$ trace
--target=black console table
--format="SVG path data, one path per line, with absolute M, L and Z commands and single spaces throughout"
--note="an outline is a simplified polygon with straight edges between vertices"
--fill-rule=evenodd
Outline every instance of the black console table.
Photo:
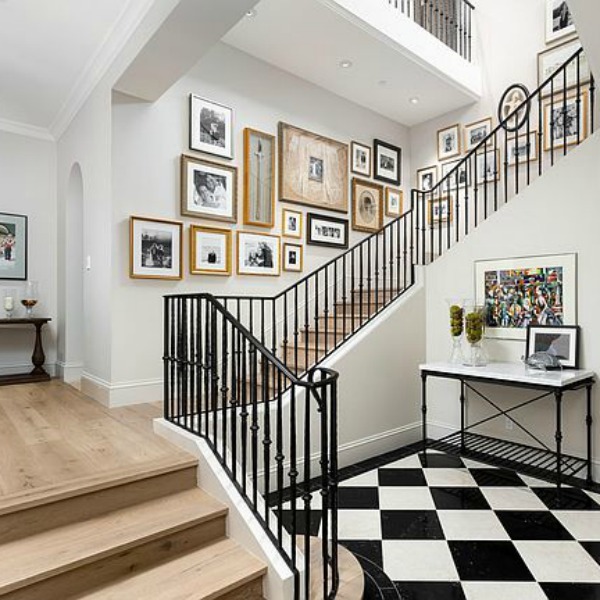
M 5 385 L 40 382 L 50 380 L 50 377 L 43 367 L 45 360 L 45 356 L 43 348 L 41 331 L 44 325 L 52 320 L 49 318 L 2 318 L 0 321 L 0 326 L 32 325 L 35 329 L 35 339 L 34 350 L 32 356 L 32 361 L 33 367 L 32 371 L 25 373 L 0 376 L 0 385 Z
M 595 375 L 592 371 L 580 370 L 540 371 L 532 369 L 521 363 L 491 363 L 484 367 L 471 367 L 446 363 L 430 363 L 419 366 L 422 380 L 422 433 L 425 457 L 428 447 L 472 457 L 483 461 L 537 475 L 554 472 L 558 491 L 564 478 L 573 476 L 585 469 L 588 483 L 592 483 L 592 388 L 595 382 Z M 434 442 L 427 440 L 427 382 L 430 377 L 452 379 L 460 382 L 460 393 L 461 423 L 459 431 Z M 585 427 L 588 456 L 584 459 L 562 453 L 562 416 L 563 398 L 566 393 L 586 389 L 586 410 Z M 555 448 L 551 449 L 520 423 L 512 417 L 513 411 L 538 401 L 553 397 L 555 402 Z M 504 415 L 537 442 L 538 448 L 474 433 L 469 430 Z M 474 386 L 479 383 L 522 388 L 537 391 L 536 396 L 504 410 Z M 494 408 L 494 414 L 469 425 L 466 421 L 466 399 L 468 390 Z

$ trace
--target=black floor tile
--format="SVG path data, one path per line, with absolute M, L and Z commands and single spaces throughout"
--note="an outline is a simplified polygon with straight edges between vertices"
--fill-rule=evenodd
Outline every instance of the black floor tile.
M 512 540 L 573 540 L 572 536 L 551 512 L 547 511 L 497 511 L 496 514 Z
M 381 511 L 381 516 L 382 538 L 385 540 L 444 540 L 444 534 L 435 510 L 429 511 L 403 510 L 401 511 Z
M 399 486 L 403 487 L 412 486 L 426 486 L 427 483 L 422 469 L 396 469 L 380 468 L 378 471 L 379 486 Z
M 539 488 L 531 487 L 532 491 L 542 500 L 546 506 L 552 510 L 600 510 L 600 506 L 589 497 L 583 490 L 575 488 L 563 488 L 559 493 L 556 487 L 549 487 Z
M 461 584 L 457 582 L 395 582 L 396 588 L 399 594 L 401 600 L 466 600 Z
M 465 468 L 465 465 L 460 457 L 445 454 L 433 453 L 420 454 L 419 456 L 422 466 L 426 468 Z
M 356 556 L 366 558 L 380 567 L 383 565 L 382 552 L 382 542 L 379 540 L 345 540 L 340 542 L 345 547 Z
M 516 472 L 505 469 L 483 468 L 470 468 L 469 471 L 479 486 L 498 487 L 509 486 L 513 487 L 526 486 L 526 485 Z
M 322 515 L 320 510 L 311 511 L 308 527 L 309 535 L 318 536 Z M 296 516 L 296 534 L 298 535 L 306 533 L 307 529 L 307 520 L 303 511 L 297 509 Z M 282 523 L 284 528 L 291 534 L 292 532 L 292 511 L 282 511 Z
M 600 600 L 600 584 L 581 583 L 577 584 L 573 583 L 542 583 L 541 586 L 549 600 Z
M 533 581 L 533 577 L 512 542 L 498 541 L 450 541 L 448 543 L 461 581 Z
M 430 488 L 435 505 L 437 509 L 446 510 L 469 510 L 490 509 L 488 502 L 478 488 L 461 487 L 453 488 Z
M 375 487 L 340 487 L 338 490 L 338 509 L 375 509 L 379 508 L 379 500 L 378 489 Z
M 600 542 L 579 542 L 599 565 L 600 563 Z

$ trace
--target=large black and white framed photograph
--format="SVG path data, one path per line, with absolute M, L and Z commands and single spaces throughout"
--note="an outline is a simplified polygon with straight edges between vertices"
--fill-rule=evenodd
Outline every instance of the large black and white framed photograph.
M 394 185 L 401 185 L 401 168 L 402 152 L 400 148 L 383 141 L 375 139 L 374 144 L 373 173 L 373 177 L 378 180 Z
M 307 213 L 307 243 L 310 245 L 338 248 L 347 248 L 349 241 L 349 220 L 343 219 L 312 213 Z
M 192 217 L 237 223 L 237 168 L 232 166 L 212 162 L 185 155 L 181 156 L 181 214 Z
M 233 159 L 233 109 L 190 93 L 189 99 L 190 105 L 190 137 L 189 141 L 190 149 L 228 159 Z
M 28 256 L 28 223 L 27 216 L 7 213 L 0 213 L 0 280 L 21 280 L 23 281 L 27 279 Z
M 432 166 L 420 169 L 417 172 L 417 189 L 423 192 L 427 192 L 432 190 L 437 184 L 438 180 L 438 169 L 437 165 Z
M 372 153 L 372 147 L 353 141 L 351 143 L 351 169 L 352 173 L 369 178 L 371 177 Z
M 439 162 L 461 155 L 461 146 L 460 125 L 456 124 L 438 131 L 437 148 Z
M 280 237 L 276 235 L 246 232 L 237 232 L 237 273 L 241 275 L 276 276 L 280 275 L 280 258 L 281 254 L 280 250 L 281 242 Z
M 183 226 L 182 222 L 135 216 L 130 216 L 130 278 L 149 279 L 182 280 L 182 234 Z
M 202 226 L 192 225 L 190 229 L 190 274 L 213 275 L 231 275 L 232 270 L 231 265 L 232 230 L 227 230 Z
M 554 97 L 554 100 L 547 101 L 544 107 L 544 151 L 550 151 L 579 143 L 588 136 L 588 91 L 583 91 L 580 95 L 580 102 L 577 101 L 577 93 L 568 95 L 565 100 L 562 96 Z
M 572 14 L 566 0 L 546 0 L 546 43 L 550 44 L 562 38 L 575 34 L 576 30 Z
M 449 179 L 442 183 L 441 187 L 443 192 L 450 190 L 464 189 L 471 185 L 470 168 L 469 170 L 470 161 L 462 162 L 461 164 L 461 159 L 457 159 L 441 164 L 441 179 L 443 180 L 449 175 Z
M 302 237 L 303 214 L 299 211 L 287 209 L 283 209 L 282 214 L 282 236 L 287 237 L 301 239 Z
M 303 272 L 303 246 L 297 244 L 283 243 L 283 270 L 290 272 Z
M 579 39 L 573 39 L 552 47 L 538 54 L 538 85 L 540 86 L 559 70 L 566 62 L 574 56 L 576 52 L 582 48 L 581 43 Z M 579 54 L 579 60 L 571 60 L 565 70 L 566 74 L 566 83 L 564 76 L 559 76 L 559 83 L 557 87 L 569 89 L 577 85 L 579 80 L 579 85 L 583 85 L 589 82 L 591 78 L 591 73 L 589 64 L 585 52 Z M 552 93 L 552 85 L 545 85 L 542 96 L 546 97 Z
M 579 336 L 580 330 L 579 326 L 551 326 L 529 325 L 527 329 L 526 348 L 526 359 L 537 353 L 546 353 L 556 358 L 559 362 L 562 368 L 579 368 Z
M 491 133 L 493 124 L 491 116 L 464 126 L 464 151 L 468 153 L 480 144 Z

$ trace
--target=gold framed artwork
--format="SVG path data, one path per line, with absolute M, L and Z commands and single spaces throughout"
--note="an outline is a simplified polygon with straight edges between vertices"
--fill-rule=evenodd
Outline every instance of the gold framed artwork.
M 187 216 L 236 223 L 237 219 L 237 179 L 238 173 L 236 167 L 213 162 L 186 155 L 181 155 L 181 214 Z
M 582 46 L 580 40 L 577 38 L 565 42 L 538 53 L 538 85 L 540 86 L 562 67 Z M 585 52 L 579 55 L 579 62 L 575 59 L 570 62 L 566 69 L 566 90 L 577 85 L 578 77 L 577 69 L 579 68 L 579 81 L 581 85 L 589 82 L 591 78 L 591 73 L 589 64 Z M 565 82 L 564 77 L 559 75 L 556 84 L 557 87 L 563 87 Z M 549 96 L 552 90 L 550 85 L 546 85 L 544 89 L 544 96 Z M 562 91 L 555 88 L 554 91 Z
M 385 192 L 385 215 L 392 218 L 399 217 L 403 212 L 403 191 L 395 188 L 386 187 Z
M 428 200 L 428 223 L 430 227 L 434 227 L 443 223 L 452 223 L 453 219 L 453 208 L 454 200 L 452 195 L 442 196 L 443 197 Z
M 352 196 L 353 200 L 352 215 L 352 227 L 354 230 L 372 233 L 379 231 L 383 226 L 383 186 L 365 180 L 354 178 L 352 184 Z
M 508 137 L 506 148 L 508 166 L 525 165 L 527 161 L 532 162 L 537 161 L 539 156 L 538 145 L 538 134 L 537 130 L 532 130 L 529 135 L 525 134 L 517 136 Z
M 281 201 L 299 204 L 337 212 L 348 212 L 348 145 L 282 122 L 279 125 L 279 197 Z
M 464 151 L 468 153 L 481 143 L 491 132 L 493 127 L 492 118 L 488 117 L 464 126 Z
M 197 274 L 230 276 L 232 271 L 232 249 L 232 234 L 231 230 L 192 225 L 189 230 L 190 252 L 190 274 Z
M 287 237 L 300 239 L 302 238 L 303 222 L 303 212 L 286 209 L 283 209 L 282 214 L 282 236 Z
M 237 273 L 241 275 L 276 276 L 280 275 L 280 271 L 281 241 L 279 236 L 268 234 L 238 231 L 237 236 Z
M 283 243 L 283 270 L 290 272 L 303 272 L 303 246 L 297 244 Z
M 131 278 L 144 279 L 178 280 L 182 279 L 183 273 L 182 265 L 183 247 L 183 226 L 182 222 L 137 216 L 130 216 L 130 265 L 129 274 Z
M 577 92 L 564 96 L 558 96 L 544 104 L 544 114 L 543 118 L 544 128 L 544 151 L 555 150 L 578 143 L 586 138 L 588 134 L 588 121 L 589 107 L 587 90 L 580 93 L 578 109 Z
M 437 144 L 438 160 L 441 161 L 452 158 L 461 154 L 461 144 L 460 125 L 457 124 L 438 131 L 437 138 L 438 139 Z
M 252 129 L 247 127 L 244 131 L 244 202 L 243 223 L 247 225 L 269 228 L 274 227 L 275 213 L 275 165 L 276 143 L 275 136 Z
M 464 189 L 471 185 L 471 177 L 470 160 L 461 164 L 461 159 L 457 159 L 455 160 L 449 161 L 441 165 L 441 187 L 443 192 L 446 192 L 450 190 Z

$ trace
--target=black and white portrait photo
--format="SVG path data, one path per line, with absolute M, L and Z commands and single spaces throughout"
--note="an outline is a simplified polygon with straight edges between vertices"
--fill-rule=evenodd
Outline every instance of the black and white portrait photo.
M 283 268 L 285 271 L 296 272 L 301 272 L 303 268 L 303 246 L 292 244 L 284 244 L 283 251 Z
M 460 134 L 460 127 L 458 124 L 438 131 L 438 160 L 441 161 L 457 156 L 461 153 Z
M 182 223 L 178 222 L 138 217 L 130 217 L 130 277 L 135 278 L 162 279 L 181 279 Z
M 312 213 L 307 214 L 308 221 L 307 244 L 314 245 L 341 248 L 348 248 L 348 220 L 325 216 Z
M 238 232 L 237 236 L 238 242 L 238 255 L 237 259 L 238 269 L 238 274 L 249 275 L 279 275 L 280 269 L 279 263 L 280 249 L 280 238 L 276 236 L 264 234 L 258 234 L 243 232 Z
M 566 36 L 573 34 L 575 31 L 575 26 L 572 14 L 569 8 L 567 0 L 547 0 L 546 17 L 546 42 L 550 43 Z
M 371 177 L 371 147 L 357 142 L 351 142 L 351 171 L 355 174 L 367 177 Z
M 433 187 L 433 174 L 431 173 L 426 173 L 422 175 L 421 184 L 421 190 L 426 191 L 430 191 Z
M 400 185 L 401 181 L 401 149 L 386 142 L 379 140 L 374 140 L 374 178 L 387 183 L 395 185 Z
M 183 215 L 232 222 L 237 222 L 237 168 L 219 164 L 184 155 L 181 160 L 182 184 L 181 211 Z
M 225 158 L 233 158 L 233 145 L 232 128 L 233 112 L 231 108 L 219 104 L 192 94 L 190 94 L 190 148 L 198 151 L 216 155 Z
M 310 156 L 309 159 L 309 169 L 308 178 L 312 181 L 322 183 L 324 176 L 324 162 L 322 159 Z
M 288 209 L 284 209 L 282 215 L 282 234 L 286 237 L 301 238 L 302 234 L 302 220 L 303 216 L 300 212 Z
M 226 275 L 231 275 L 231 231 L 208 227 L 192 225 L 190 229 L 191 257 L 190 273 L 195 274 Z
M 383 186 L 364 180 L 355 178 L 353 181 L 352 197 L 353 201 L 352 214 L 352 228 L 357 231 L 361 231 L 373 233 L 379 230 L 383 225 Z
M 420 190 L 425 192 L 433 189 L 437 183 L 438 173 L 438 169 L 437 164 L 433 166 L 424 168 L 417 170 L 417 188 Z
M 588 101 L 588 91 L 583 91 L 580 96 L 580 103 L 577 102 L 577 94 L 569 96 L 565 100 L 560 97 L 546 103 L 544 107 L 544 150 L 548 151 L 577 143 L 585 139 L 588 134 L 588 116 L 589 112 Z

